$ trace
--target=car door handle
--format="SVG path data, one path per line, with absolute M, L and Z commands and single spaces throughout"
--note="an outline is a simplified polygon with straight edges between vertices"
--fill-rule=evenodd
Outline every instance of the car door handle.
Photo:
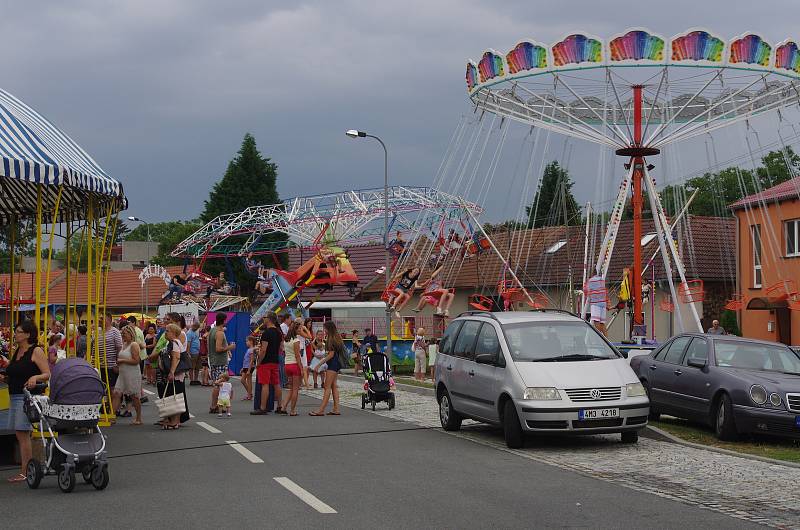
M 446 369 L 449 371 L 452 371 L 452 365 L 448 365 Z
M 678 369 L 676 369 L 675 371 L 674 369 L 674 374 L 679 376 L 680 375 L 682 374 L 682 371 Z
M 654 365 L 650 365 L 649 368 L 651 370 L 656 370 L 657 366 L 653 364 Z
M 475 374 L 476 373 L 472 370 L 471 370 L 468 372 L 470 376 L 474 376 Z

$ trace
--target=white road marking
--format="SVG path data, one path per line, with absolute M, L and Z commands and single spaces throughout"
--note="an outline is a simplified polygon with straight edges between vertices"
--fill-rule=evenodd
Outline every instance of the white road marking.
M 304 502 L 320 513 L 334 514 L 338 512 L 287 477 L 273 477 L 275 481 L 280 484 Z
M 156 393 L 147 389 L 142 389 L 145 394 L 151 395 L 155 395 Z
M 199 421 L 201 422 L 196 422 L 197 425 L 214 434 L 220 434 L 222 431 L 210 425 L 205 422 Z
M 256 455 L 246 448 L 234 440 L 229 440 L 225 442 L 235 450 L 252 463 L 264 463 L 264 461 Z

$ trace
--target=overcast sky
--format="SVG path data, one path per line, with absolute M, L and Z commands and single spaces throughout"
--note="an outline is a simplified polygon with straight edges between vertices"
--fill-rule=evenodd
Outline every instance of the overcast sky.
M 113 2 L 74 0 L 1 3 L 3 87 L 25 101 L 77 140 L 111 175 L 123 183 L 130 202 L 129 213 L 153 221 L 198 216 L 211 185 L 220 178 L 246 132 L 254 134 L 261 152 L 278 164 L 281 198 L 382 185 L 382 153 L 377 143 L 348 140 L 343 131 L 358 127 L 383 137 L 389 147 L 392 184 L 430 185 L 456 124 L 470 109 L 464 85 L 464 64 L 468 58 L 478 59 L 485 48 L 507 51 L 525 37 L 549 43 L 572 31 L 583 30 L 606 37 L 632 26 L 645 26 L 667 37 L 696 25 L 711 28 L 726 38 L 752 30 L 774 43 L 791 36 L 800 37 L 797 23 L 800 7 L 795 0 L 753 2 L 727 0 L 619 1 L 480 1 L 476 0 L 332 1 L 142 0 Z M 596 150 L 579 166 L 597 159 Z M 579 189 L 579 200 L 591 198 Z

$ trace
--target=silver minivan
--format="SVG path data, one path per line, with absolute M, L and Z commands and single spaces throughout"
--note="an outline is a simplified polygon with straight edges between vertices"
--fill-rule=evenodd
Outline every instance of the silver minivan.
M 621 433 L 623 443 L 638 442 L 638 432 L 648 424 L 649 403 L 644 388 L 627 362 L 601 334 L 580 318 L 564 311 L 541 310 L 528 312 L 488 312 L 472 311 L 461 314 L 449 324 L 442 337 L 436 359 L 436 393 L 442 427 L 446 430 L 458 430 L 464 417 L 502 426 L 507 445 L 515 449 L 524 445 L 525 432 L 577 434 Z

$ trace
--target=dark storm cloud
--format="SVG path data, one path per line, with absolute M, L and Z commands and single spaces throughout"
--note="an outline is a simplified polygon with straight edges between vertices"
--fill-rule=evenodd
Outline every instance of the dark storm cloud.
M 392 181 L 396 183 L 430 184 L 460 114 L 470 112 L 463 83 L 464 60 L 479 57 L 484 48 L 507 50 L 525 36 L 549 43 L 570 31 L 581 29 L 605 37 L 631 26 L 644 26 L 668 36 L 692 26 L 706 26 L 728 38 L 748 30 L 760 32 L 773 42 L 795 34 L 798 9 L 794 1 L 761 2 L 707 1 L 640 2 L 616 1 L 408 1 L 398 2 L 141 1 L 4 2 L 0 29 L 3 35 L 3 87 L 38 109 L 72 136 L 110 173 L 124 183 L 134 214 L 157 220 L 198 215 L 211 184 L 220 177 L 246 131 L 253 132 L 263 153 L 279 164 L 279 189 L 282 197 L 380 185 L 382 164 L 378 146 L 346 139 L 344 129 L 365 128 L 383 137 L 390 147 Z

